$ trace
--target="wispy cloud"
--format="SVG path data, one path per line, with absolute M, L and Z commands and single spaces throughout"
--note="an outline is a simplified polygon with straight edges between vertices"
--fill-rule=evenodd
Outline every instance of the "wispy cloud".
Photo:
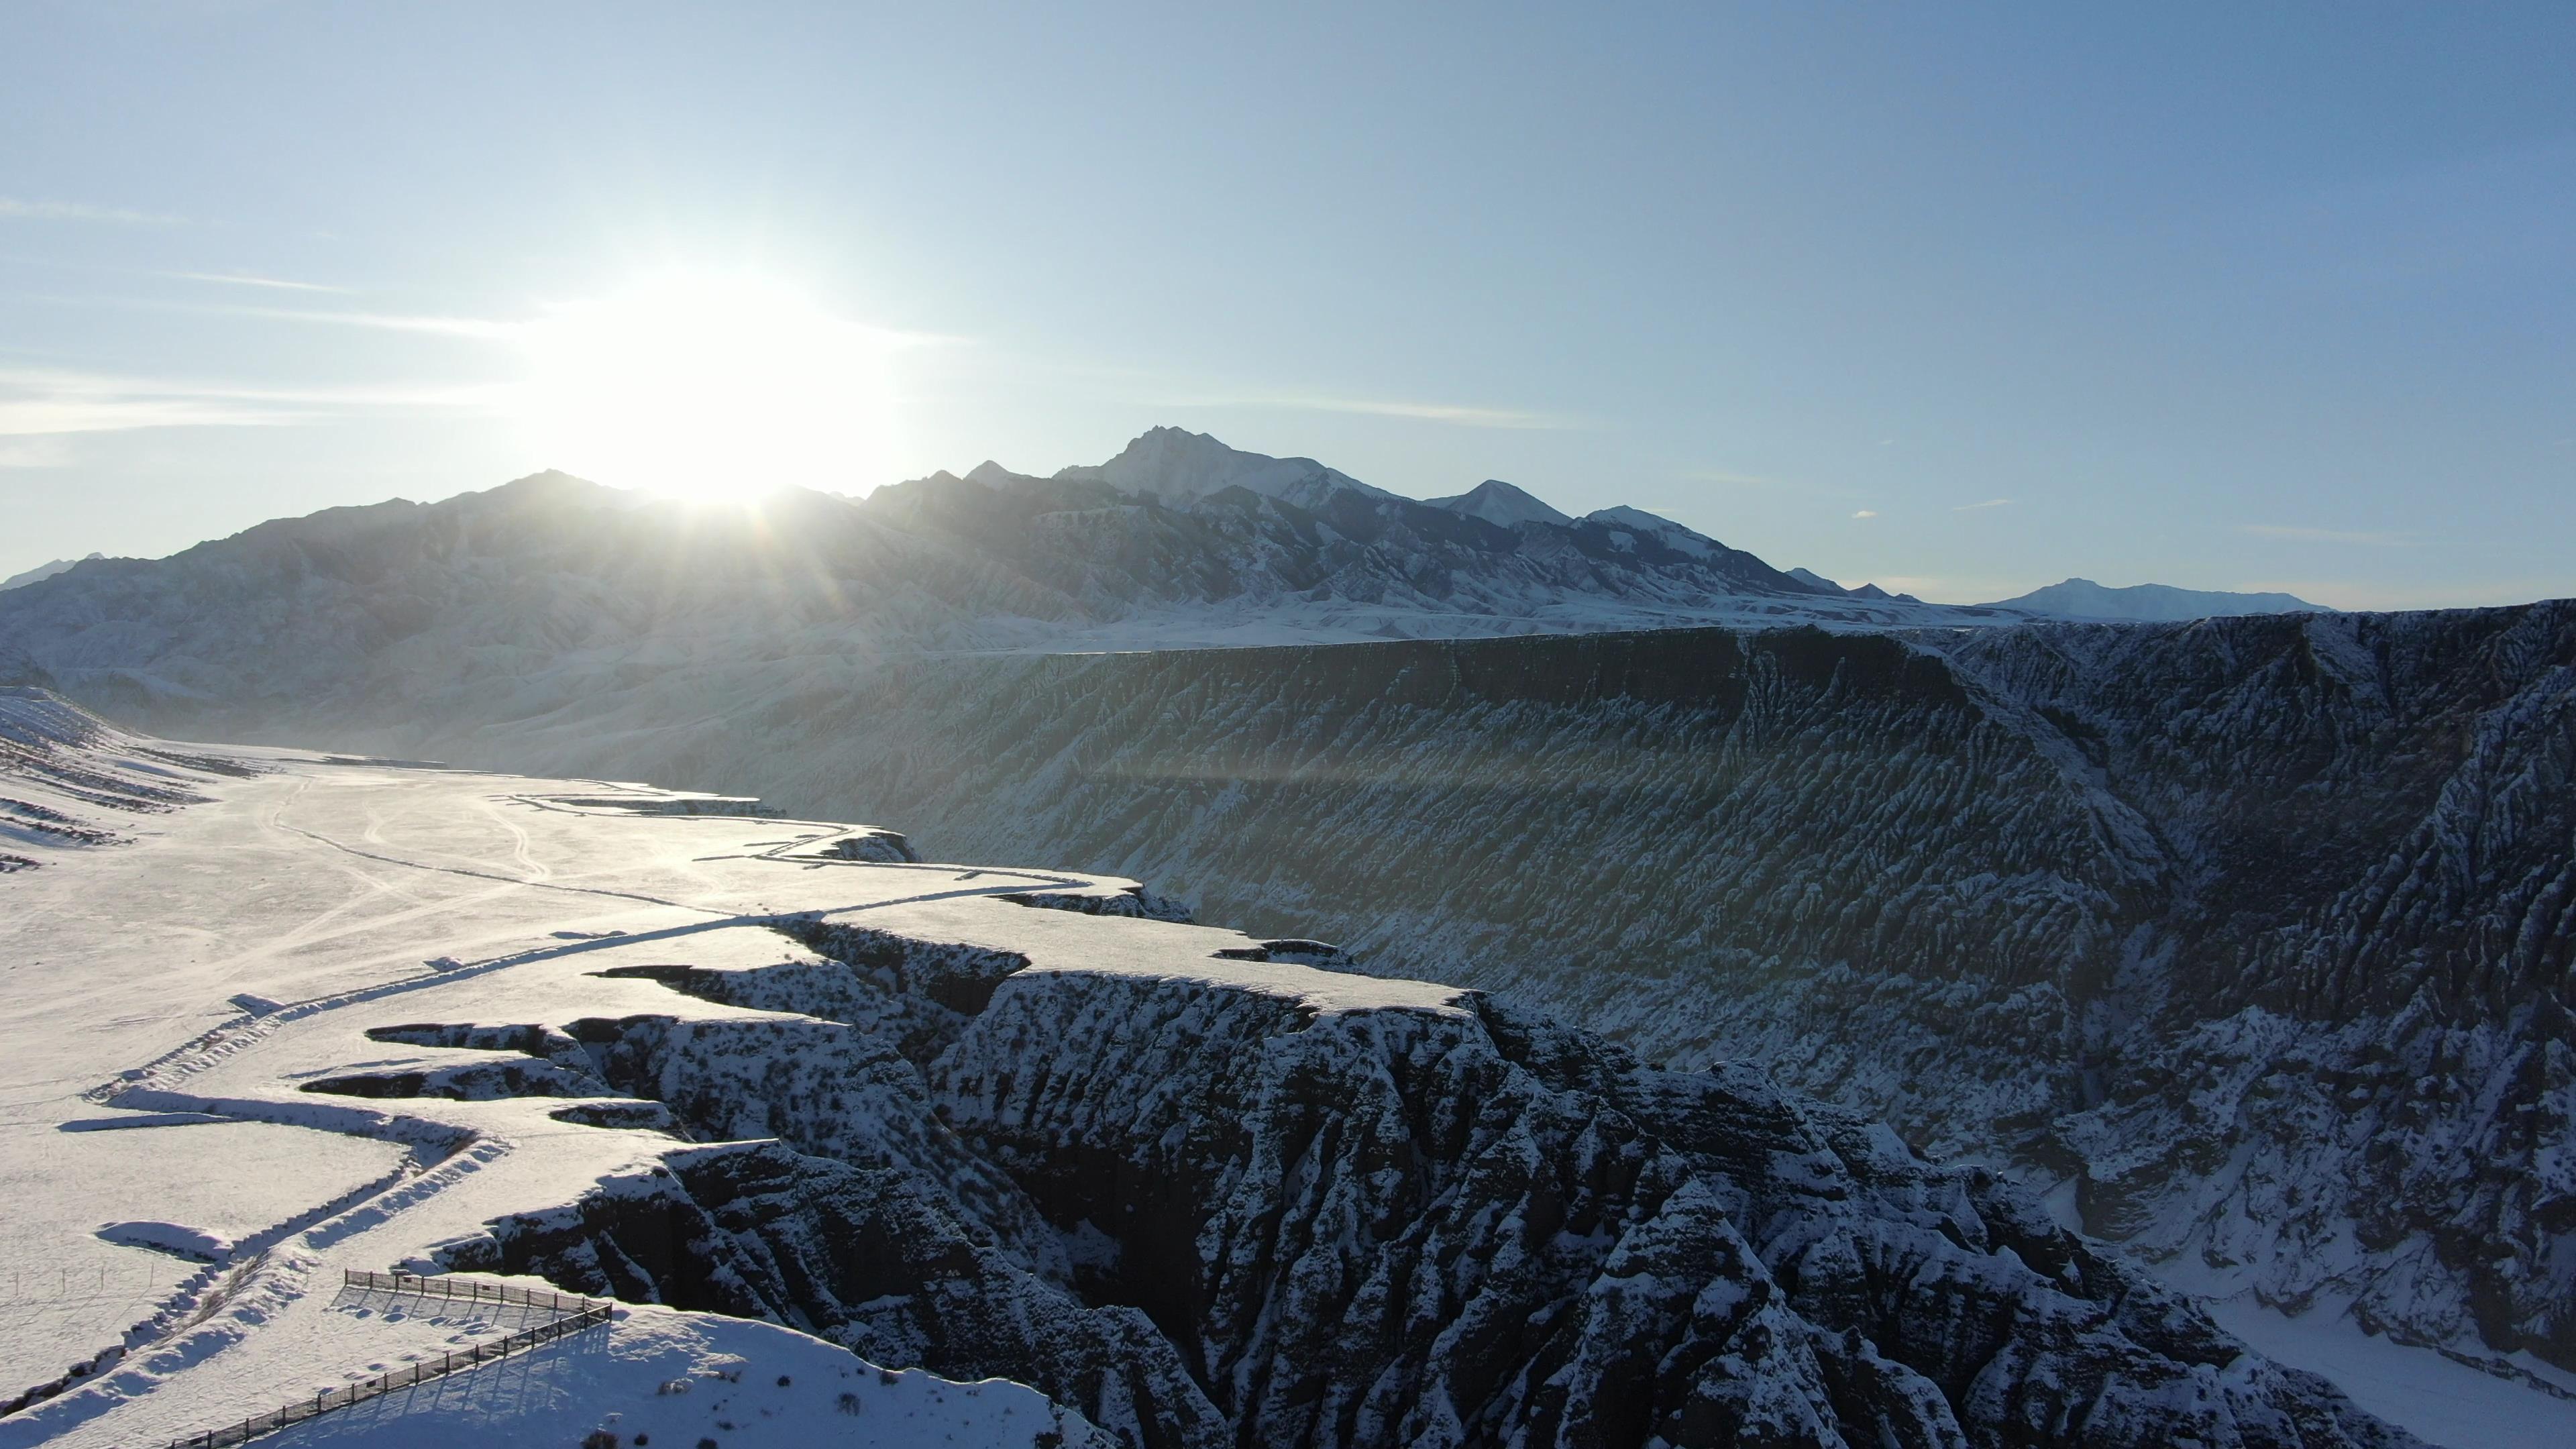
M 1358 399 L 1316 395 L 1264 395 L 1204 399 L 1170 404 L 1175 406 L 1236 407 L 1332 412 L 1411 419 L 1467 427 L 1503 430 L 1575 430 L 1590 426 L 1581 420 L 1541 412 L 1396 400 Z
M 1782 480 L 1772 477 L 1719 469 L 1705 469 L 1692 471 L 1683 475 L 1687 480 L 1710 482 L 1740 486 L 1762 488 L 1780 486 Z
M 338 417 L 481 409 L 498 404 L 498 391 L 488 387 L 264 387 L 37 369 L 0 369 L 0 438 L 41 440 L 70 434 L 202 426 L 241 427 L 291 425 Z M 44 458 L 46 443 L 31 442 L 8 445 L 33 450 L 28 456 Z M 50 466 L 38 461 L 13 466 Z
M 269 319 L 518 343 L 532 335 L 536 323 L 468 317 L 310 309 L 130 296 L 46 296 L 28 298 L 69 305 L 102 305 L 150 310 Z M 333 290 L 313 284 L 265 282 L 294 289 Z
M 304 293 L 347 294 L 351 288 L 246 274 L 182 271 L 158 274 L 175 279 L 233 285 Z
M 2402 546 L 2415 542 L 2410 536 L 2398 533 L 2336 530 L 2299 526 L 2249 524 L 2240 526 L 2240 532 L 2261 536 L 2308 542 L 2321 542 L 2373 546 Z
M 404 332 L 497 341 L 521 340 L 528 334 L 530 324 L 468 317 L 309 310 L 240 306 L 219 309 L 241 315 Z
M 50 200 L 33 200 L 0 196 L 0 217 L 33 220 L 116 223 L 129 225 L 170 226 L 184 224 L 184 217 L 119 208 Z
M 394 313 L 193 301 L 142 297 L 57 297 L 44 300 L 267 319 L 525 345 L 536 343 L 558 322 L 566 309 L 556 309 L 534 318 L 515 320 L 453 315 Z M 886 350 L 971 345 L 972 339 L 952 335 L 902 330 L 845 322 L 847 328 Z M 348 289 L 272 279 L 216 274 L 165 274 L 308 292 L 345 293 Z
M 0 442 L 0 469 L 33 469 L 59 467 L 70 462 L 70 450 L 65 439 L 57 435 Z
M 2016 500 L 2008 498 L 1996 498 L 1954 507 L 1951 511 L 1972 511 L 1996 508 L 2009 505 Z
M 1879 516 L 1878 511 L 1871 509 L 1861 509 L 1856 511 L 1851 515 L 1853 519 L 1858 520 L 1874 519 Z

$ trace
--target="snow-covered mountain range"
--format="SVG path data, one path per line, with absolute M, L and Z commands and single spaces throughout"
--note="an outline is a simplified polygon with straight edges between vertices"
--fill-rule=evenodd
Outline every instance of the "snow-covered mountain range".
M 1244 453 L 1204 435 L 1156 427 L 1108 462 L 1035 478 L 989 464 L 888 486 L 860 501 L 787 488 L 746 511 L 608 489 L 552 472 L 426 505 L 399 500 L 278 520 L 161 560 L 59 560 L 0 584 L 0 671 L 80 681 L 121 674 L 128 706 L 286 695 L 335 704 L 318 694 L 402 655 L 393 673 L 432 680 L 467 659 L 534 665 L 559 646 L 660 656 L 819 651 L 855 656 L 957 650 L 1067 651 L 1599 631 L 1682 626 L 1987 627 L 2046 617 L 2174 618 L 2306 606 L 2286 596 L 2199 594 L 2152 585 L 2104 591 L 2077 579 L 1999 606 L 1947 606 L 1771 565 L 1672 521 L 1626 505 L 1573 518 L 1499 479 L 1429 503 L 1402 498 L 1311 460 Z M 262 628 L 245 631 L 234 603 L 240 587 L 270 587 Z M 292 678 L 267 671 L 266 655 L 292 656 Z
M 1396 497 L 1310 461 L 1240 453 L 1204 436 L 1157 428 L 1108 463 L 1035 479 L 988 465 L 883 488 L 862 502 L 793 489 L 768 496 L 757 511 L 688 505 L 547 474 L 429 505 L 396 501 L 275 521 L 158 561 L 94 560 L 0 597 L 0 667 L 27 669 L 146 708 L 301 698 L 324 720 L 356 701 L 443 690 L 540 687 L 565 659 L 652 661 L 820 654 L 841 657 L 956 649 L 1066 650 L 1196 643 L 1268 643 L 1653 627 L 1677 623 L 1998 624 L 2020 616 L 1856 597 L 1806 584 L 1677 524 L 1625 508 L 1568 521 L 1498 484 L 1441 507 Z

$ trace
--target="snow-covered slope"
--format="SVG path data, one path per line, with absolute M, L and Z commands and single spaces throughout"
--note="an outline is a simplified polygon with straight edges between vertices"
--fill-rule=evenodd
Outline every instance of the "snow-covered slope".
M 2071 578 L 2018 597 L 1983 606 L 2057 618 L 2128 621 L 2183 621 L 2200 618 L 2298 612 L 2334 612 L 2286 593 L 2189 590 L 2155 583 L 2110 588 L 2087 579 Z
M 1234 488 L 1315 511 L 1330 507 L 1346 492 L 1371 501 L 1404 501 L 1307 458 L 1275 458 L 1234 449 L 1212 437 L 1160 426 L 1139 437 L 1110 462 L 1094 467 L 1071 467 L 1054 475 L 1059 481 L 1100 483 L 1129 494 L 1151 493 L 1167 503 L 1185 506 Z M 977 471 L 986 480 L 1005 480 L 1014 477 L 989 462 Z
M 2318 1378 L 2274 1366 L 1987 1171 L 1933 1165 L 1863 1118 L 1785 1093 L 1745 1066 L 1678 1075 L 1465 990 L 1341 971 L 1329 948 L 1190 925 L 1127 880 L 918 863 L 881 831 L 733 814 L 645 788 L 251 751 L 137 836 L 0 880 L 0 957 L 11 962 L 0 1241 L 14 1263 L 166 1257 L 108 1219 L 148 1215 L 213 1259 L 149 1287 L 140 1316 L 89 1300 L 92 1355 L 62 1378 L 20 1314 L 4 1320 L 26 1405 L 0 1419 L 0 1445 L 160 1443 L 491 1341 L 533 1309 L 425 1300 L 343 1282 L 344 1270 L 397 1268 L 616 1295 L 613 1321 L 550 1345 L 322 1416 L 286 1437 L 381 1442 L 1204 1446 L 1560 1443 L 2409 1445 Z M 97 733 L 59 749 L 108 774 L 125 742 Z M 0 709 L 60 735 L 56 707 L 22 694 Z M 225 1198 L 257 1199 L 264 1221 L 212 1221 Z M 36 1293 L 79 1310 L 70 1273 Z

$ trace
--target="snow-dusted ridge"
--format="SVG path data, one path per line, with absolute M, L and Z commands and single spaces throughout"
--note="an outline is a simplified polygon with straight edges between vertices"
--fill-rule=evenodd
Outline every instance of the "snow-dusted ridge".
M 324 743 L 349 724 L 411 717 L 524 719 L 686 664 L 797 666 L 956 651 L 1027 652 L 1597 631 L 1687 624 L 1976 627 L 2020 622 L 2021 614 L 1865 598 L 1810 585 L 1671 521 L 1624 507 L 1569 520 L 1513 489 L 1505 509 L 1499 483 L 1439 506 L 1394 496 L 1313 461 L 1242 453 L 1206 436 L 1156 428 L 1106 464 L 1032 478 L 993 465 L 887 486 L 861 501 L 783 488 L 748 510 L 628 494 L 550 472 L 429 505 L 398 501 L 274 521 L 160 560 L 101 559 L 0 595 L 0 682 L 50 683 L 141 725 L 201 737 L 297 716 L 299 740 Z
M 2109 588 L 2086 578 L 2073 578 L 1986 606 L 2049 617 L 2105 621 L 2181 621 L 2201 618 L 2296 612 L 2335 612 L 2286 593 L 2190 590 L 2152 583 Z
M 0 1129 L 11 1185 L 0 1241 L 14 1260 L 173 1261 L 89 1230 L 146 1216 L 235 1251 L 90 1373 L 0 1421 L 0 1445 L 155 1443 L 510 1328 L 492 1314 L 425 1313 L 338 1286 L 343 1268 L 471 1269 L 624 1300 L 604 1330 L 321 1418 L 292 1432 L 375 1442 L 565 1444 L 592 1432 L 678 1443 L 1110 1444 L 1807 1443 L 2408 1444 L 2315 1379 L 2272 1366 L 1987 1172 L 1933 1166 L 1868 1121 L 1782 1092 L 1748 1069 L 1656 1073 L 1604 1043 L 1455 988 L 1323 968 L 1324 948 L 1179 923 L 1128 879 L 908 861 L 876 831 L 787 819 L 652 811 L 638 788 L 341 763 L 289 752 L 188 751 L 65 726 L 54 704 L 19 693 L 0 715 L 40 714 L 100 773 L 138 746 L 239 766 L 186 779 L 201 801 L 149 818 L 125 845 L 62 846 L 0 884 L 11 1099 L 41 1108 Z M 41 1362 L 86 1325 L 92 1346 L 117 1341 L 132 1321 L 100 1302 L 48 1326 L 13 1314 L 6 1362 Z M 106 1112 L 157 1125 L 63 1133 Z M 1096 909 L 1032 909 L 1049 894 L 1098 902 Z

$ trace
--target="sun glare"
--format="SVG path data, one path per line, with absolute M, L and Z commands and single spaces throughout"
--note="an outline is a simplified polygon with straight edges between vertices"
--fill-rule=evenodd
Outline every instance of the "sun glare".
M 877 480 L 891 422 L 884 333 L 831 315 L 792 291 L 763 281 L 663 276 L 614 296 L 555 307 L 529 331 L 532 371 L 525 413 L 547 464 L 605 483 L 706 500 L 737 498 L 785 484 L 845 491 Z

